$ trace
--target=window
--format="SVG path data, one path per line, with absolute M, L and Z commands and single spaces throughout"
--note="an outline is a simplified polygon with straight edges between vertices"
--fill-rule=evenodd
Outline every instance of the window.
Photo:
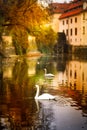
M 84 71 L 82 74 L 82 79 L 84 82 Z
M 83 34 L 85 34 L 85 27 L 83 25 Z
M 70 77 L 72 77 L 72 70 L 70 70 Z
M 74 83 L 74 90 L 76 90 L 76 83 Z
M 75 17 L 75 23 L 77 23 L 77 17 Z
M 76 87 L 76 83 L 74 83 L 74 87 Z
M 66 35 L 68 35 L 68 28 L 66 31 Z
M 72 83 L 70 81 L 70 87 L 72 87 Z
M 77 35 L 77 28 L 75 28 L 75 35 Z
M 72 29 L 70 29 L 70 34 L 72 37 Z
M 77 23 L 77 18 L 75 18 L 75 23 Z
M 71 22 L 72 24 L 72 20 L 71 18 Z
M 78 78 L 77 77 L 77 74 L 75 70 L 74 75 L 74 79 Z
M 66 24 L 68 24 L 68 20 L 66 20 Z
M 64 22 L 63 20 L 63 24 L 64 26 Z

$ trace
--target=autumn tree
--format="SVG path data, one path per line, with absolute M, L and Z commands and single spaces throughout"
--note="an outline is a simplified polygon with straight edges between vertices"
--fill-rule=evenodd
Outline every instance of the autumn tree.
M 53 51 L 54 46 L 57 38 L 57 35 L 53 30 L 49 24 L 45 24 L 47 25 L 41 26 L 41 28 L 37 29 L 40 31 L 35 33 L 38 49 L 42 52 L 45 53 L 52 53 Z
M 23 52 L 26 52 L 26 49 L 28 45 L 28 40 L 27 38 L 28 34 L 31 34 L 36 36 L 36 33 L 39 32 L 41 33 L 42 32 L 36 29 L 37 28 L 39 28 L 43 23 L 44 21 L 45 23 L 49 21 L 49 16 L 47 12 L 46 8 L 44 8 L 40 3 L 39 5 L 38 0 L 14 0 L 16 1 L 12 0 L 0 0 L 0 35 L 1 37 L 4 33 L 7 34 L 5 33 L 12 35 L 13 37 L 14 42 L 17 49 L 17 46 L 20 46 Z M 47 0 L 45 0 L 43 1 L 47 2 Z M 41 3 L 43 0 L 40 0 Z M 39 34 L 38 36 L 40 36 Z M 51 0 L 48 0 L 49 1 Z

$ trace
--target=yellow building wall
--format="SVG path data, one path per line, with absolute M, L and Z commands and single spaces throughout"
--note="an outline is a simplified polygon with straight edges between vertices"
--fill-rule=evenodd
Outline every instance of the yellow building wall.
M 59 32 L 63 32 L 64 31 L 66 35 L 67 41 L 68 39 L 69 44 L 76 46 L 78 46 L 83 45 L 83 46 L 87 45 L 87 12 L 85 12 L 85 18 L 83 21 L 83 13 L 79 14 L 78 15 L 67 18 L 61 19 L 59 23 Z M 75 28 L 77 28 L 77 35 L 75 35 Z M 77 17 L 77 22 L 75 22 L 75 20 Z M 72 36 L 71 33 L 71 28 L 72 30 Z M 68 31 L 68 36 L 67 33 L 67 29 Z M 72 18 L 72 22 L 71 24 L 71 20 Z M 67 22 L 68 20 L 68 24 Z
M 82 45 L 87 45 L 87 10 L 85 13 L 84 11 L 81 15 L 81 20 L 82 18 L 81 23 L 82 27 L 81 25 L 81 30 L 82 34 L 81 32 Z
M 59 18 L 60 14 L 53 14 L 52 17 L 51 25 L 53 30 L 57 33 L 58 31 L 59 33 Z

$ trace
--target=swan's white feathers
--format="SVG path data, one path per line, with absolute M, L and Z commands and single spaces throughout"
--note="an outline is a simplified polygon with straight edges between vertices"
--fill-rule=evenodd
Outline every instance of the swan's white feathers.
M 39 96 L 39 85 L 36 85 L 37 90 L 36 94 L 35 99 L 42 99 L 46 100 L 46 99 L 50 100 L 51 99 L 55 99 L 57 97 L 47 93 L 45 93 Z
M 50 77 L 48 78 L 53 77 L 55 76 L 51 73 L 47 73 L 47 69 L 45 67 L 44 71 L 45 69 L 45 77 Z
M 43 100 L 48 99 L 50 99 L 48 100 L 52 99 L 56 98 L 55 97 L 47 93 L 45 93 L 36 98 L 39 99 L 45 99 Z
M 54 77 L 54 75 L 50 73 L 46 74 L 45 73 L 45 77 Z

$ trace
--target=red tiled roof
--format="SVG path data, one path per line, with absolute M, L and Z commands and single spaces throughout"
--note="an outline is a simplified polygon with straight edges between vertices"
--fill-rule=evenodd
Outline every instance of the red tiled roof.
M 81 1 L 78 2 L 74 3 L 76 2 L 71 3 L 68 9 L 69 10 L 75 8 L 79 6 L 82 6 L 83 2 Z
M 79 9 L 72 10 L 68 12 L 62 14 L 59 18 L 60 19 L 66 18 L 80 13 L 84 10 L 81 8 L 77 8 Z
M 73 0 L 73 2 L 67 3 L 52 3 L 50 4 L 50 8 L 52 13 L 61 13 L 61 16 L 58 18 L 61 19 L 65 18 L 76 15 L 82 12 L 83 10 L 83 2 L 86 1 L 87 1 L 87 0 Z M 87 10 L 86 8 L 85 10 Z
M 67 3 L 51 3 L 49 6 L 51 10 L 52 8 L 51 12 L 52 10 L 52 13 L 63 13 L 69 6 L 69 4 Z
M 79 1 L 78 0 L 74 0 L 74 1 L 70 3 L 69 7 L 66 9 L 64 13 L 63 12 L 59 19 L 67 18 L 68 17 L 76 15 L 82 12 L 83 10 L 83 0 Z

